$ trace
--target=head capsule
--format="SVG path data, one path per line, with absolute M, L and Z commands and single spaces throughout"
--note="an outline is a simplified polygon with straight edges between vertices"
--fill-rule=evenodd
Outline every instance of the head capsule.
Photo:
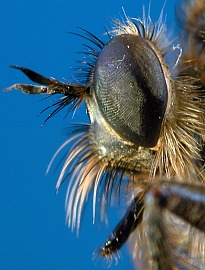
M 159 138 L 161 127 L 167 104 L 167 86 L 164 73 L 159 59 L 157 55 L 150 45 L 148 41 L 139 36 L 130 34 L 123 34 L 113 38 L 105 45 L 97 59 L 94 71 L 94 76 L 93 80 L 94 85 L 93 90 L 98 106 L 102 116 L 111 128 L 121 137 L 127 141 L 136 145 L 148 148 L 155 146 Z

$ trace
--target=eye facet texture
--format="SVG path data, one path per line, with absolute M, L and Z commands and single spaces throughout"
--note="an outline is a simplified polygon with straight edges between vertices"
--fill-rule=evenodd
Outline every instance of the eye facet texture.
M 136 145 L 146 147 L 151 147 L 155 146 L 158 140 L 167 102 L 167 86 L 161 64 L 156 54 L 150 45 L 142 37 L 130 34 L 125 34 L 114 37 L 103 49 L 96 62 L 94 73 L 94 91 L 99 108 L 108 124 L 123 138 Z

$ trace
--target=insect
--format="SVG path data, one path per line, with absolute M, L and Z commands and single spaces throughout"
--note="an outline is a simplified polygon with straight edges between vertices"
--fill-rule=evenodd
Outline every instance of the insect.
M 65 83 L 52 78 L 48 78 L 25 67 L 11 66 L 21 71 L 37 84 L 15 84 L 9 87 L 5 91 L 16 89 L 28 94 L 36 94 L 61 95 L 60 99 L 51 105 L 53 112 L 48 116 L 47 120 L 66 107 L 68 112 L 77 110 L 82 102 L 86 102 L 91 124 L 80 124 L 66 142 L 57 151 L 50 165 L 62 149 L 72 142 L 73 146 L 67 154 L 57 185 L 57 190 L 69 176 L 69 181 L 66 201 L 67 207 L 67 220 L 70 227 L 79 229 L 82 212 L 88 196 L 93 196 L 93 212 L 95 216 L 95 207 L 99 200 L 101 213 L 103 216 L 113 196 L 119 197 L 122 192 L 129 198 L 127 212 L 106 241 L 95 254 L 110 260 L 117 259 L 119 250 L 126 241 L 130 240 L 136 267 L 140 269 L 205 269 L 205 188 L 204 183 L 205 97 L 205 1 L 200 0 L 182 2 L 177 15 L 181 29 L 180 45 L 175 46 L 173 41 L 168 41 L 166 28 L 163 22 L 163 11 L 155 24 L 151 20 L 149 14 L 141 19 L 131 19 L 125 15 L 124 21 L 115 20 L 112 31 L 106 31 L 108 40 L 106 43 L 85 29 L 81 29 L 83 34 L 77 34 L 86 40 L 84 53 L 88 58 L 81 63 L 79 83 Z M 169 55 L 174 55 L 174 65 L 169 62 Z

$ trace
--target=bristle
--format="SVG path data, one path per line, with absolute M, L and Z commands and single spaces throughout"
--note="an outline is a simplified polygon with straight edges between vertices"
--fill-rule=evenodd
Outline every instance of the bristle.
M 187 73 L 196 78 L 201 80 L 201 82 L 205 87 L 205 7 L 205 0 L 188 0 L 187 2 L 183 1 L 180 11 L 180 15 L 178 15 L 178 19 L 179 19 L 182 32 L 182 43 L 184 47 L 184 51 L 182 59 L 182 66 L 187 69 Z
M 130 34 L 137 35 L 152 42 L 161 52 L 163 54 L 164 50 L 167 50 L 170 44 L 165 36 L 166 30 L 166 26 L 164 22 L 163 15 L 163 10 L 162 8 L 158 21 L 155 23 L 153 23 L 150 17 L 150 13 L 146 17 L 145 9 L 143 12 L 143 19 L 125 17 L 125 21 L 115 20 L 113 22 L 113 30 L 109 31 L 113 36 L 125 34 Z
M 104 251 L 103 247 L 102 247 L 98 249 L 93 253 L 93 260 L 98 262 L 100 260 L 104 262 L 105 263 L 105 267 L 107 268 L 112 267 L 110 266 L 114 264 L 115 266 L 117 265 L 120 258 L 121 258 L 121 254 L 120 251 L 116 251 L 115 253 L 109 254 L 105 254 Z
M 85 56 L 84 60 L 77 61 L 80 65 L 76 68 L 74 69 L 77 71 L 76 76 L 77 80 L 81 82 L 81 84 L 89 85 L 90 83 L 90 77 L 92 76 L 92 72 L 95 65 L 95 63 L 99 55 L 106 43 L 96 36 L 89 31 L 80 27 L 77 27 L 84 32 L 82 33 L 84 34 L 74 33 L 70 32 L 70 33 L 80 37 L 90 42 L 91 45 L 83 44 L 84 50 L 77 53 Z M 109 39 L 110 39 L 109 35 L 107 35 Z
M 181 27 L 187 31 L 188 32 L 193 32 L 197 33 L 199 30 L 203 30 L 205 27 L 205 9 L 204 11 L 205 4 L 205 0 L 190 0 L 186 1 L 182 1 L 181 6 L 181 8 L 179 8 L 180 15 L 179 19 L 181 23 Z
M 83 208 L 92 189 L 93 193 L 93 220 L 95 220 L 96 199 L 101 186 L 102 190 L 101 193 L 105 195 L 101 199 L 103 206 L 100 212 L 104 212 L 105 207 L 110 199 L 114 190 L 117 196 L 119 196 L 121 182 L 124 169 L 118 168 L 121 166 L 127 166 L 121 161 L 111 162 L 105 157 L 99 157 L 92 140 L 92 133 L 89 125 L 85 125 L 82 130 L 82 127 L 76 131 L 76 134 L 65 142 L 58 150 L 50 162 L 48 170 L 49 170 L 57 156 L 63 149 L 71 143 L 73 144 L 68 153 L 60 174 L 56 187 L 57 191 L 69 174 L 71 178 L 68 185 L 66 200 L 66 217 L 68 225 L 73 229 L 77 227 L 77 232 L 79 230 L 82 212 Z
M 205 105 L 204 98 L 205 92 L 198 88 L 195 84 L 196 79 L 189 77 L 178 77 L 175 83 L 176 95 L 177 102 L 175 110 L 175 119 L 171 122 L 165 123 L 159 144 L 159 149 L 157 153 L 157 163 L 161 172 L 165 170 L 167 177 L 172 177 L 174 174 L 177 179 L 183 181 L 186 177 L 186 181 L 193 179 L 193 175 L 200 175 L 202 168 L 199 169 L 195 164 L 194 160 L 200 160 L 200 153 L 201 145 L 197 138 L 197 136 L 204 139 L 204 115 Z

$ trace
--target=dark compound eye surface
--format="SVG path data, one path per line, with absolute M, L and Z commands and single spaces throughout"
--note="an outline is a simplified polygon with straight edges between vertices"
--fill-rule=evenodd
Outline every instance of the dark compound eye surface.
M 152 147 L 156 145 L 159 135 L 164 114 L 166 109 L 167 99 L 167 87 L 163 71 L 159 60 L 149 43 L 139 36 L 128 34 L 124 34 L 113 38 L 102 50 L 97 60 L 94 71 L 94 89 L 98 105 L 105 119 L 112 128 L 123 138 L 137 145 L 147 147 Z

